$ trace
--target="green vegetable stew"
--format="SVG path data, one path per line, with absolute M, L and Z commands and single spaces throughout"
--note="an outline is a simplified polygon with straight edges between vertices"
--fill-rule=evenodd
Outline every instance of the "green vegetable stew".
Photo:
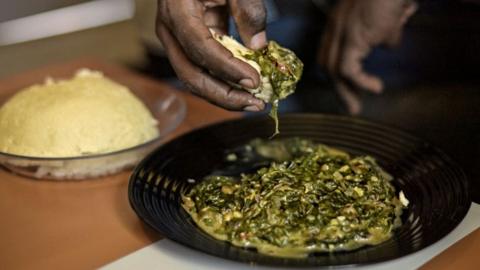
M 391 178 L 370 156 L 351 157 L 345 152 L 303 139 L 296 138 L 292 139 L 268 141 L 256 140 L 247 145 L 263 157 L 273 160 L 269 166 L 263 167 L 250 174 L 243 174 L 239 177 L 221 176 L 209 176 L 193 187 L 183 198 L 183 206 L 199 227 L 212 236 L 241 247 L 255 247 L 259 252 L 274 256 L 291 257 L 303 257 L 313 252 L 327 252 L 356 249 L 365 245 L 374 245 L 384 242 L 392 236 L 392 231 L 401 224 L 400 215 L 408 203 L 402 192 L 399 199 L 391 182 Z

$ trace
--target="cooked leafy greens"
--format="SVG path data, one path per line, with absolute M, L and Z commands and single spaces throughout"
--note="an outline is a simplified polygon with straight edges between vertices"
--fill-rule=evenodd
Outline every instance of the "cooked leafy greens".
M 183 196 L 183 206 L 200 228 L 217 239 L 228 241 L 237 246 L 244 247 L 254 247 L 260 252 L 274 256 L 291 257 L 303 257 L 313 252 L 326 252 L 355 249 L 367 245 L 376 245 L 392 237 L 392 230 L 401 224 L 400 215 L 408 202 L 401 193 L 402 202 L 397 198 L 390 177 L 376 162 L 372 157 L 366 156 L 352 158 L 345 152 L 303 139 L 292 139 L 267 141 L 259 140 L 254 141 L 247 146 L 263 157 L 275 160 L 270 165 L 259 169 L 255 173 L 241 175 L 240 179 L 229 176 L 209 176 L 204 179 Z
M 275 135 L 279 133 L 278 112 L 279 100 L 283 99 L 294 92 L 298 81 L 300 80 L 303 70 L 303 62 L 290 50 L 281 46 L 276 41 L 269 41 L 268 45 L 264 48 L 256 51 L 248 48 L 239 43 L 231 37 L 217 34 L 212 32 L 214 38 L 222 44 L 226 48 L 237 58 L 249 64 L 256 69 L 260 76 L 261 80 L 260 86 L 255 89 L 243 89 L 267 103 L 271 103 L 272 107 L 269 115 L 275 120 Z M 238 88 L 242 87 L 234 85 Z

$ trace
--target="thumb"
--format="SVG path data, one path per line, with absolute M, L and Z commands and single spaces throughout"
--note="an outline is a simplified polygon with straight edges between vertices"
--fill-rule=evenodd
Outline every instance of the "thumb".
M 266 16 L 266 10 L 262 0 L 230 0 L 229 2 L 230 10 L 238 31 L 242 40 L 246 46 L 252 49 L 259 49 L 265 47 L 267 43 L 266 32 L 265 34 Z

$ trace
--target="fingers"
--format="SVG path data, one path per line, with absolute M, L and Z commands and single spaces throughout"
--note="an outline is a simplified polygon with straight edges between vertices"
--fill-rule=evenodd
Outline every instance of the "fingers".
M 159 23 L 157 26 L 157 30 L 159 37 L 164 45 L 168 57 L 179 78 L 189 86 L 194 93 L 221 107 L 231 110 L 241 110 L 258 111 L 263 110 L 265 105 L 262 101 L 255 98 L 246 91 L 236 90 L 227 84 L 214 78 L 209 74 L 205 72 L 199 67 L 192 63 L 183 52 L 178 42 L 163 24 Z
M 363 59 L 367 56 L 370 51 L 370 47 L 367 43 L 363 42 L 359 35 L 358 26 L 351 23 L 345 15 L 351 13 L 347 10 L 351 8 L 351 2 L 345 1 L 335 9 L 330 19 L 321 44 L 322 45 L 319 58 L 321 64 L 333 78 L 337 92 L 351 114 L 358 114 L 361 109 L 361 99 L 357 93 L 357 89 L 361 89 L 377 93 L 381 93 L 383 86 L 382 82 L 379 78 L 364 72 L 362 65 Z
M 195 0 L 174 0 L 165 2 L 171 3 L 170 9 L 160 5 L 158 7 L 164 9 L 157 12 L 164 15 L 160 19 L 169 29 L 175 38 L 180 44 L 188 58 L 193 61 L 196 65 L 207 69 L 221 79 L 239 84 L 247 88 L 255 88 L 259 85 L 260 79 L 256 70 L 246 63 L 236 58 L 225 48 L 213 38 L 209 30 L 205 24 L 205 7 L 202 3 Z M 218 26 L 219 17 L 214 11 L 207 15 L 207 20 L 214 25 Z M 166 14 L 165 10 L 169 11 Z
M 247 47 L 254 49 L 259 49 L 264 47 L 267 45 L 267 41 L 265 29 L 266 23 L 266 10 L 262 0 L 230 0 L 229 3 L 231 13 L 241 38 Z
M 252 98 L 252 95 L 245 91 L 236 89 L 229 85 L 219 80 L 218 80 L 206 73 L 199 73 L 192 81 L 191 88 L 196 89 L 195 93 L 216 105 L 229 110 L 242 110 L 254 112 L 262 111 L 265 107 L 264 102 L 258 99 Z
M 344 43 L 339 53 L 339 62 L 337 71 L 340 78 L 336 79 L 335 84 L 338 94 L 344 102 L 349 112 L 354 115 L 360 113 L 362 106 L 361 99 L 357 91 L 359 89 L 366 90 L 378 94 L 382 92 L 383 88 L 383 83 L 381 79 L 364 71 L 362 62 L 366 56 L 370 53 L 371 47 L 378 44 L 373 43 L 361 37 L 361 32 L 358 27 L 351 27 L 350 30 L 345 32 Z M 404 25 L 417 9 L 417 4 L 412 1 L 404 5 L 403 11 L 398 22 L 394 28 L 390 29 L 390 36 L 383 40 L 384 44 L 394 46 L 399 43 Z
M 340 81 L 336 81 L 335 85 L 337 92 L 342 100 L 346 106 L 349 113 L 353 115 L 358 115 L 361 111 L 362 107 L 362 103 L 360 98 L 358 94 L 344 82 Z
M 382 92 L 383 88 L 383 84 L 380 78 L 366 73 L 363 69 L 362 63 L 363 59 L 367 56 L 370 51 L 370 47 L 364 43 L 364 45 L 356 44 L 353 41 L 346 43 L 341 53 L 340 52 L 341 57 L 339 65 L 339 74 L 342 78 L 346 80 L 352 85 L 357 88 L 369 91 L 378 94 Z
M 379 77 L 367 73 L 363 67 L 363 61 L 374 46 L 382 45 L 393 46 L 399 43 L 404 25 L 417 9 L 415 1 L 394 1 L 372 0 L 367 1 L 345 0 L 339 0 L 332 12 L 322 42 L 322 47 L 320 53 L 320 63 L 332 77 L 336 85 L 339 94 L 348 106 L 350 112 L 358 113 L 361 108 L 360 98 L 355 91 L 360 89 L 369 91 L 373 93 L 382 93 L 383 83 Z

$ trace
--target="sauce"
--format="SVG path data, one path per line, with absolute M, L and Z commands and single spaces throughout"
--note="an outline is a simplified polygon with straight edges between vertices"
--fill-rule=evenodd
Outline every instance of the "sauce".
M 229 176 L 209 176 L 191 189 L 183 198 L 183 206 L 200 228 L 215 238 L 242 247 L 255 247 L 258 252 L 274 256 L 289 257 L 304 257 L 313 252 L 327 252 L 356 249 L 366 245 L 376 245 L 389 239 L 392 235 L 393 230 L 401 224 L 400 216 L 405 206 L 397 197 L 389 175 L 379 167 L 374 159 L 368 156 L 351 158 L 347 153 L 299 138 L 280 141 L 255 141 L 249 145 L 263 156 L 277 160 L 253 173 L 240 175 L 240 179 Z

